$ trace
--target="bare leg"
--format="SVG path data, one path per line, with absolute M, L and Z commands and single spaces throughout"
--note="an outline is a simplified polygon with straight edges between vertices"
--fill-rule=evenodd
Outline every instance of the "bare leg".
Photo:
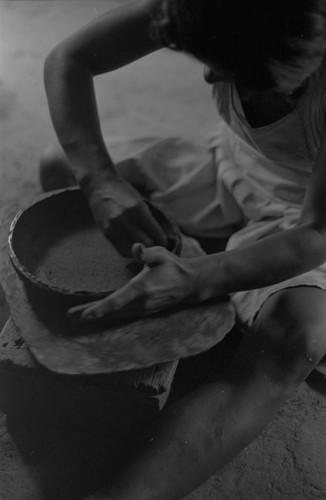
M 115 487 L 92 496 L 92 500 L 179 500 L 196 488 L 235 456 L 258 435 L 319 361 L 326 351 L 326 292 L 312 287 L 299 287 L 285 290 L 274 295 L 265 303 L 252 329 L 244 338 L 224 380 L 207 385 L 167 408 L 163 413 L 151 435 L 145 452 Z

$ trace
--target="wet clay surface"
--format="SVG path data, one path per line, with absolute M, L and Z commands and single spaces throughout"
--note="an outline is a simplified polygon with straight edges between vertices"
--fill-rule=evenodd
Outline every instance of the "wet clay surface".
M 129 259 L 120 256 L 113 245 L 109 242 L 95 226 L 91 225 L 75 227 L 72 233 L 64 230 L 59 234 L 49 247 L 45 242 L 44 250 L 33 270 L 36 277 L 46 283 L 57 287 L 79 291 L 87 290 L 97 292 L 101 290 L 115 290 L 127 282 L 135 273 L 139 267 Z M 39 250 L 41 245 L 35 244 Z
M 109 289 L 114 290 L 122 286 L 133 276 L 139 267 L 128 259 L 120 256 L 113 245 L 108 241 L 96 227 L 90 225 L 77 228 L 72 232 L 63 231 L 52 244 L 50 248 L 46 245 L 40 259 L 36 264 L 34 270 L 36 277 L 46 283 L 61 288 L 68 288 L 78 291 L 88 290 L 92 292 Z

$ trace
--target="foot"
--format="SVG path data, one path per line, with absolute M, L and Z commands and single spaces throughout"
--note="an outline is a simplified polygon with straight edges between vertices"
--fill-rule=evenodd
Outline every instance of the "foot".
M 41 186 L 43 191 L 46 192 L 53 190 L 69 187 L 76 185 L 76 180 L 69 166 L 68 161 L 63 151 L 57 148 L 51 146 L 45 150 L 40 159 L 40 169 L 39 173 Z

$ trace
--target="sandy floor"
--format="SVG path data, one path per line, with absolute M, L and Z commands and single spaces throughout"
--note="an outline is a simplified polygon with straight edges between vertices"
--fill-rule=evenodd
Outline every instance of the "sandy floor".
M 38 178 L 38 157 L 46 145 L 56 140 L 49 117 L 42 81 L 42 68 L 44 59 L 52 47 L 71 32 L 114 5 L 122 4 L 123 0 L 39 1 L 2 1 L 0 6 L 0 206 L 39 191 Z M 326 500 L 326 415 L 325 382 L 323 376 L 314 383 L 314 390 L 306 384 L 286 406 L 259 439 L 245 450 L 237 459 L 190 496 L 188 500 Z M 211 105 L 210 90 L 202 80 L 202 67 L 186 57 L 163 50 L 159 54 L 144 59 L 111 75 L 96 78 L 96 87 L 104 134 L 108 136 L 119 134 L 131 135 L 184 133 L 210 130 L 216 117 Z M 2 422 L 0 429 L 0 500 L 46 500 L 34 489 L 28 475 L 21 473 L 21 459 Z

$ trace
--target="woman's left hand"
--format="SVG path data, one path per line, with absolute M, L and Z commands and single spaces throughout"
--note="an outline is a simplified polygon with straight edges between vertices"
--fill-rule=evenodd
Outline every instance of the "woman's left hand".
M 70 317 L 86 321 L 107 318 L 122 319 L 140 317 L 155 313 L 182 303 L 193 303 L 200 302 L 199 277 L 197 266 L 195 265 L 196 259 L 184 259 L 176 256 L 162 247 L 145 248 L 141 243 L 135 243 L 132 248 L 132 255 L 136 260 L 144 265 L 142 271 L 121 288 L 103 299 L 71 308 L 68 312 Z

